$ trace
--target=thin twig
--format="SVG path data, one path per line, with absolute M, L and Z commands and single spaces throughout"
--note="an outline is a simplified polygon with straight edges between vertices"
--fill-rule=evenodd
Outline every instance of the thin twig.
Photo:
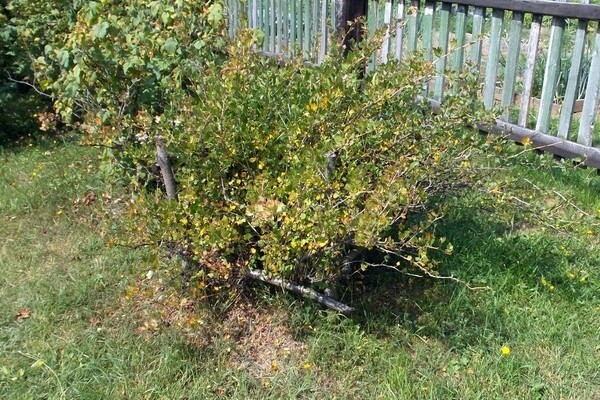
M 13 79 L 9 72 L 7 72 L 8 77 L 8 81 L 15 83 L 21 84 L 27 86 L 31 88 L 37 93 L 45 97 L 52 99 L 54 98 L 53 96 L 42 91 L 34 84 L 36 83 L 32 83 L 22 80 Z

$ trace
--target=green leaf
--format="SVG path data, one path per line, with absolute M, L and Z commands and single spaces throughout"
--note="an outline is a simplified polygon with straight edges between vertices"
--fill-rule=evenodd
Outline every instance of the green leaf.
M 95 39 L 102 39 L 106 36 L 108 28 L 110 26 L 108 22 L 105 21 L 95 25 L 92 29 L 91 34 L 92 32 L 92 38 Z
M 178 45 L 178 41 L 174 38 L 168 38 L 163 46 L 163 48 L 167 53 L 171 54 L 173 54 L 176 52 Z
M 197 50 L 200 50 L 205 47 L 206 43 L 206 42 L 200 39 L 198 40 L 197 40 L 193 43 L 193 47 Z
M 224 17 L 224 12 L 223 7 L 218 3 L 216 3 L 210 6 L 207 18 L 210 24 L 214 26 L 218 25 L 223 19 Z
M 70 56 L 69 52 L 65 50 L 60 50 L 57 55 L 58 61 L 61 67 L 66 68 L 68 68 L 70 63 Z

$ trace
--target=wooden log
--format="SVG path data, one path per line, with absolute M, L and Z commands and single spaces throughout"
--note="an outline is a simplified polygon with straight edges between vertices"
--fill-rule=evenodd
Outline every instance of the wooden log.
M 256 270 L 250 270 L 245 275 L 249 278 L 262 281 L 282 288 L 301 295 L 307 298 L 318 302 L 333 310 L 337 311 L 343 314 L 351 314 L 355 309 L 345 304 L 317 292 L 312 289 L 278 278 L 269 277 L 263 272 Z
M 156 137 L 157 160 L 165 186 L 166 193 L 169 200 L 177 200 L 177 196 L 176 183 L 174 175 L 171 164 L 171 160 L 165 148 L 164 139 L 160 136 Z

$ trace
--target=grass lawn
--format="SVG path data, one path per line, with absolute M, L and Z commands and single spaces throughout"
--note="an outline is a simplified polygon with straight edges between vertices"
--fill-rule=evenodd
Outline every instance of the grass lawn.
M 488 289 L 473 290 L 455 282 L 418 279 L 383 271 L 367 273 L 349 300 L 359 309 L 354 317 L 342 317 L 293 296 L 258 285 L 248 287 L 247 294 L 226 314 L 214 314 L 192 298 L 173 292 L 163 277 L 164 265 L 145 249 L 109 248 L 99 204 L 107 200 L 97 169 L 99 150 L 64 142 L 0 151 L 0 399 L 210 399 L 214 398 L 479 399 L 600 399 L 600 249 L 597 226 L 589 225 L 600 217 L 600 179 L 593 170 L 577 170 L 551 163 L 539 164 L 533 155 L 509 160 L 504 174 L 518 181 L 529 180 L 533 188 L 528 204 L 545 204 L 564 219 L 564 231 L 515 217 L 512 221 L 486 213 L 475 195 L 454 200 L 448 218 L 439 228 L 454 244 L 455 255 L 441 259 L 441 270 Z

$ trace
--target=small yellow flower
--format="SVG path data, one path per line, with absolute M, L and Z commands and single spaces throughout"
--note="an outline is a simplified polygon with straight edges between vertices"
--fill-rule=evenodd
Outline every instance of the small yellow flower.
M 506 345 L 505 345 L 501 347 L 500 351 L 502 356 L 506 356 L 510 355 L 511 351 L 510 347 Z
M 273 361 L 275 362 L 272 362 L 271 367 L 273 370 L 277 370 L 279 369 L 279 365 L 277 361 Z
M 309 363 L 304 363 L 302 367 L 302 368 L 307 370 L 311 368 L 311 364 Z

